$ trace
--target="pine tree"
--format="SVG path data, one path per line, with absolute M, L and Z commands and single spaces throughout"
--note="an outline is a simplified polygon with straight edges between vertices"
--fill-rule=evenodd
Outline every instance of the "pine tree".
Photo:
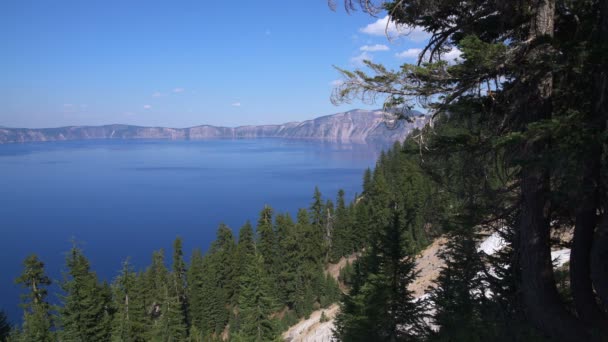
M 326 239 L 327 231 L 326 222 L 327 224 L 327 214 L 325 211 L 325 207 L 322 199 L 322 195 L 317 186 L 315 188 L 313 196 L 313 201 L 310 206 L 309 210 L 310 216 L 310 223 L 313 229 L 313 235 L 314 243 L 318 246 L 315 258 L 321 260 L 325 257 L 328 246 Z
M 330 255 L 330 260 L 334 262 L 338 261 L 340 257 L 348 255 L 356 250 L 355 243 L 353 240 L 353 232 L 351 231 L 353 227 L 353 223 L 351 219 L 349 209 L 346 207 L 344 198 L 345 194 L 341 188 L 338 193 L 337 204 L 333 226 L 332 243 Z
M 476 249 L 475 240 L 471 229 L 464 229 L 450 234 L 445 249 L 439 256 L 446 262 L 437 280 L 436 290 L 432 295 L 432 300 L 435 308 L 434 323 L 440 329 L 433 339 L 438 341 L 465 340 L 476 340 L 483 341 L 490 337 L 484 337 L 484 325 L 481 313 L 482 305 L 485 300 L 487 287 L 482 279 L 484 269 Z
M 158 331 L 162 329 L 160 322 L 162 316 L 167 284 L 168 284 L 169 272 L 165 264 L 165 256 L 163 249 L 153 252 L 152 259 L 152 263 L 146 270 L 141 279 L 143 286 L 142 296 L 145 310 L 148 317 L 146 331 L 149 338 L 153 336 L 159 336 Z
M 162 305 L 160 308 L 161 315 L 156 323 L 153 335 L 153 339 L 163 341 L 185 341 L 189 330 L 187 313 L 188 307 L 186 293 L 186 266 L 183 259 L 182 242 L 179 237 L 174 241 L 173 250 L 173 258 L 172 271 L 168 276 L 167 283 L 162 286 Z
M 405 227 L 403 209 L 397 209 L 397 204 L 393 203 L 394 208 L 391 212 L 391 217 L 388 223 L 378 231 L 377 242 L 372 244 L 369 251 L 356 262 L 352 288 L 348 294 L 343 296 L 340 304 L 341 310 L 336 320 L 335 338 L 345 341 L 413 341 L 420 340 L 429 332 L 423 319 L 427 316 L 424 301 L 416 301 L 407 287 L 416 277 L 414 270 L 415 263 L 413 257 L 408 254 L 409 242 L 404 236 Z
M 98 283 L 97 276 L 90 269 L 89 262 L 77 247 L 73 247 L 68 254 L 66 263 L 68 270 L 61 287 L 65 293 L 63 297 L 63 306 L 59 311 L 62 330 L 60 335 L 61 341 L 108 341 L 111 336 L 111 307 L 109 287 Z
M 275 324 L 270 317 L 273 311 L 274 305 L 271 293 L 269 273 L 265 270 L 263 258 L 260 254 L 256 253 L 250 261 L 242 278 L 242 287 L 239 299 L 239 308 L 241 317 L 239 336 L 248 341 L 270 341 L 274 340 L 277 334 Z
M 54 340 L 52 329 L 53 325 L 50 313 L 50 304 L 46 301 L 47 293 L 46 287 L 51 286 L 51 279 L 45 274 L 44 267 L 44 263 L 38 259 L 37 255 L 30 255 L 25 260 L 23 273 L 16 279 L 16 283 L 28 290 L 28 294 L 23 296 L 22 305 L 24 310 L 23 325 L 20 337 L 25 341 L 50 341 Z
M 257 248 L 264 260 L 266 269 L 273 274 L 275 269 L 275 262 L 277 258 L 276 251 L 276 237 L 272 221 L 273 209 L 269 206 L 265 206 L 263 210 L 260 213 L 256 228 L 258 240 L 257 243 Z
M 238 280 L 238 276 L 235 272 L 236 268 L 235 264 L 236 256 L 236 245 L 232 231 L 229 227 L 221 223 L 218 229 L 216 240 L 212 243 L 210 254 L 219 272 L 219 284 L 225 293 L 229 302 L 233 302 Z
M 143 301 L 142 294 L 141 284 L 138 283 L 138 277 L 127 259 L 124 263 L 120 274 L 116 279 L 113 285 L 114 307 L 117 309 L 113 319 L 112 336 L 112 341 L 146 341 L 146 332 L 147 314 L 145 305 Z
M 12 328 L 4 311 L 0 311 L 0 341 L 5 342 L 3 341 L 7 341 L 11 333 Z
M 291 259 L 297 257 L 300 245 L 297 240 L 297 235 L 295 229 L 295 224 L 289 214 L 280 214 L 276 216 L 275 224 L 275 228 L 277 239 L 277 255 L 281 256 L 277 261 L 277 271 L 275 280 L 276 294 L 275 299 L 278 303 L 282 303 L 293 309 L 293 302 L 295 286 L 295 282 L 298 265 L 297 260 Z
M 199 334 L 202 336 L 203 327 L 205 315 L 204 308 L 203 287 L 205 283 L 205 262 L 202 254 L 200 250 L 196 249 L 192 254 L 190 265 L 187 272 L 187 278 L 188 288 L 187 288 L 190 305 L 189 306 L 189 314 L 191 326 L 195 331 L 195 334 Z M 191 332 L 191 338 L 193 335 Z
M 235 264 L 235 275 L 236 275 L 238 284 L 235 285 L 235 300 L 238 300 L 239 296 L 239 292 L 241 287 L 241 282 L 240 278 L 245 270 L 245 266 L 249 261 L 254 254 L 256 249 L 255 242 L 254 232 L 252 226 L 248 220 L 241 228 L 239 231 L 239 236 L 237 245 L 236 249 Z

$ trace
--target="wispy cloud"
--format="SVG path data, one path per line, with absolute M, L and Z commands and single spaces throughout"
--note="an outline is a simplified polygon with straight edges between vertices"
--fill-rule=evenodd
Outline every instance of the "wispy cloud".
M 373 52 L 380 51 L 387 51 L 391 49 L 387 46 L 382 44 L 376 44 L 374 45 L 365 45 L 360 47 L 360 50 L 363 51 Z
M 441 59 L 449 63 L 453 63 L 459 60 L 462 53 L 458 48 L 454 47 L 449 51 L 441 55 Z M 405 59 L 415 59 L 419 58 L 420 54 L 422 53 L 422 49 L 418 48 L 411 48 L 394 55 L 398 58 Z M 428 52 L 423 59 L 424 61 L 428 61 Z
M 454 62 L 459 60 L 462 53 L 462 51 L 455 47 L 453 47 L 450 51 L 442 56 L 443 59 L 449 62 Z
M 148 110 L 152 108 L 152 106 L 148 104 L 144 105 L 143 104 L 143 109 Z
M 173 91 L 173 93 L 181 93 L 185 91 L 185 89 L 180 87 L 176 88 L 174 88 Z
M 406 58 L 410 59 L 419 57 L 420 53 L 422 53 L 422 49 L 418 48 L 411 48 L 396 54 L 394 55 L 398 58 L 406 59 Z
M 231 106 L 236 107 L 240 107 L 241 105 L 241 103 L 239 102 L 235 102 L 231 104 Z
M 333 87 L 337 87 L 342 85 L 343 83 L 344 85 L 344 81 L 340 79 L 338 79 L 331 81 L 329 84 Z
M 156 91 L 158 92 L 154 92 L 152 95 L 152 97 L 160 97 L 164 96 L 164 94 L 160 92 Z
M 366 34 L 376 36 L 383 36 L 387 34 L 391 37 L 398 36 L 405 36 L 409 39 L 416 42 L 424 41 L 430 37 L 430 34 L 424 31 L 422 27 L 415 26 L 411 27 L 404 25 L 398 25 L 391 20 L 389 24 L 389 18 L 388 15 L 383 18 L 379 19 L 372 23 L 360 29 L 359 31 Z
M 362 53 L 358 55 L 351 58 L 350 61 L 353 65 L 358 66 L 363 66 L 364 64 L 364 60 L 369 60 L 369 61 L 373 60 L 373 55 L 369 54 L 367 51 L 363 51 Z

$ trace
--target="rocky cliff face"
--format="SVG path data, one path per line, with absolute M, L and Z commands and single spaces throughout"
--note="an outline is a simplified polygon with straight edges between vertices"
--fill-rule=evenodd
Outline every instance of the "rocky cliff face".
M 414 129 L 423 127 L 429 119 L 417 112 L 411 112 L 411 120 L 402 122 L 396 127 L 389 129 L 385 124 L 384 112 L 378 111 L 354 110 L 348 112 L 335 114 L 301 122 L 294 122 L 278 125 L 243 126 L 234 128 L 226 127 L 219 127 L 206 125 L 180 129 L 157 127 L 144 127 L 124 125 L 89 126 L 76 126 L 42 129 L 25 129 L 0 127 L 0 143 L 36 142 L 51 141 L 98 139 L 157 139 L 180 140 L 196 140 L 224 138 L 287 138 L 310 139 L 338 142 L 358 142 L 390 143 L 397 140 L 402 140 Z

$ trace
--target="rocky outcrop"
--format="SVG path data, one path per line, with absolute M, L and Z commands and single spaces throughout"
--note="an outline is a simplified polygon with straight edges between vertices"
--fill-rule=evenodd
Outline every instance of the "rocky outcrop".
M 181 129 L 175 128 L 130 126 L 131 125 L 75 126 L 41 129 L 10 128 L 0 127 L 0 143 L 39 142 L 50 141 L 98 139 L 157 139 L 180 140 L 196 140 L 226 138 L 234 139 L 243 138 L 286 138 L 311 139 L 338 142 L 359 142 L 389 143 L 399 140 L 403 140 L 414 129 L 423 127 L 428 121 L 427 117 L 417 112 L 410 112 L 409 120 L 400 122 L 396 127 L 387 128 L 384 111 L 353 110 L 348 112 L 335 114 L 301 122 L 293 122 L 277 125 L 243 126 L 233 128 L 205 125 Z

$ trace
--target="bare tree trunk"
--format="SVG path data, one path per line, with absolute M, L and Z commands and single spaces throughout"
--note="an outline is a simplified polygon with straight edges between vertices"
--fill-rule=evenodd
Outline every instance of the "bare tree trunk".
M 594 138 L 585 162 L 584 172 L 581 186 L 583 194 L 579 207 L 576 213 L 576 221 L 570 258 L 570 280 L 572 293 L 577 313 L 581 321 L 590 328 L 595 330 L 606 329 L 608 322 L 597 301 L 594 291 L 591 276 L 591 254 L 594 243 L 594 232 L 597 225 L 597 213 L 600 203 L 602 143 L 600 137 L 606 127 L 606 77 L 605 66 L 596 62 L 593 68 L 593 106 L 589 120 L 586 124 L 589 130 L 589 134 Z M 602 0 L 597 30 L 592 40 L 594 48 L 601 47 L 606 41 L 608 33 L 608 25 L 606 17 L 608 9 L 607 0 Z M 597 248 L 601 240 L 595 242 Z
M 608 310 L 608 214 L 604 214 L 601 222 L 598 227 L 591 255 L 591 278 L 596 291 L 602 303 L 605 310 Z
M 596 231 L 594 241 L 591 252 L 591 265 L 590 276 L 596 292 L 602 302 L 604 310 L 608 310 L 608 209 L 606 189 L 607 184 L 602 184 L 600 180 L 600 201 L 603 205 L 604 212 Z M 605 57 L 596 64 L 598 64 L 594 73 L 594 108 L 593 106 L 594 117 L 597 117 L 600 124 L 600 129 L 605 131 L 608 118 L 608 67 L 605 62 Z M 599 21 L 596 36 L 597 38 L 595 42 L 600 51 L 605 51 L 608 47 L 608 0 L 600 0 L 600 6 Z M 606 145 L 602 146 L 605 150 Z
M 533 139 L 525 144 L 522 151 L 524 159 L 529 162 L 522 167 L 522 180 L 521 185 L 522 203 L 520 229 L 520 258 L 522 270 L 522 285 L 523 299 L 528 317 L 541 332 L 557 340 L 570 341 L 588 340 L 589 334 L 574 317 L 566 311 L 557 291 L 554 276 L 550 251 L 550 172 L 547 166 L 532 160 L 548 152 L 548 141 Z M 538 75 L 525 75 L 523 81 L 529 83 L 530 91 L 523 113 L 525 124 L 552 118 L 552 105 L 553 77 L 549 67 Z M 530 28 L 530 41 L 536 41 L 553 37 L 554 31 L 555 0 L 531 0 L 533 13 Z M 551 57 L 552 51 L 550 44 L 540 42 L 529 53 L 532 63 L 544 67 L 543 62 Z
M 593 147 L 591 157 L 586 168 L 582 186 L 585 193 L 576 214 L 576 220 L 571 253 L 570 256 L 570 280 L 571 290 L 575 305 L 576 311 L 580 320 L 588 327 L 594 329 L 599 329 L 604 326 L 608 326 L 603 313 L 598 305 L 591 279 L 591 251 L 594 240 L 594 235 L 597 219 L 597 190 L 600 172 L 600 161 L 601 149 Z

